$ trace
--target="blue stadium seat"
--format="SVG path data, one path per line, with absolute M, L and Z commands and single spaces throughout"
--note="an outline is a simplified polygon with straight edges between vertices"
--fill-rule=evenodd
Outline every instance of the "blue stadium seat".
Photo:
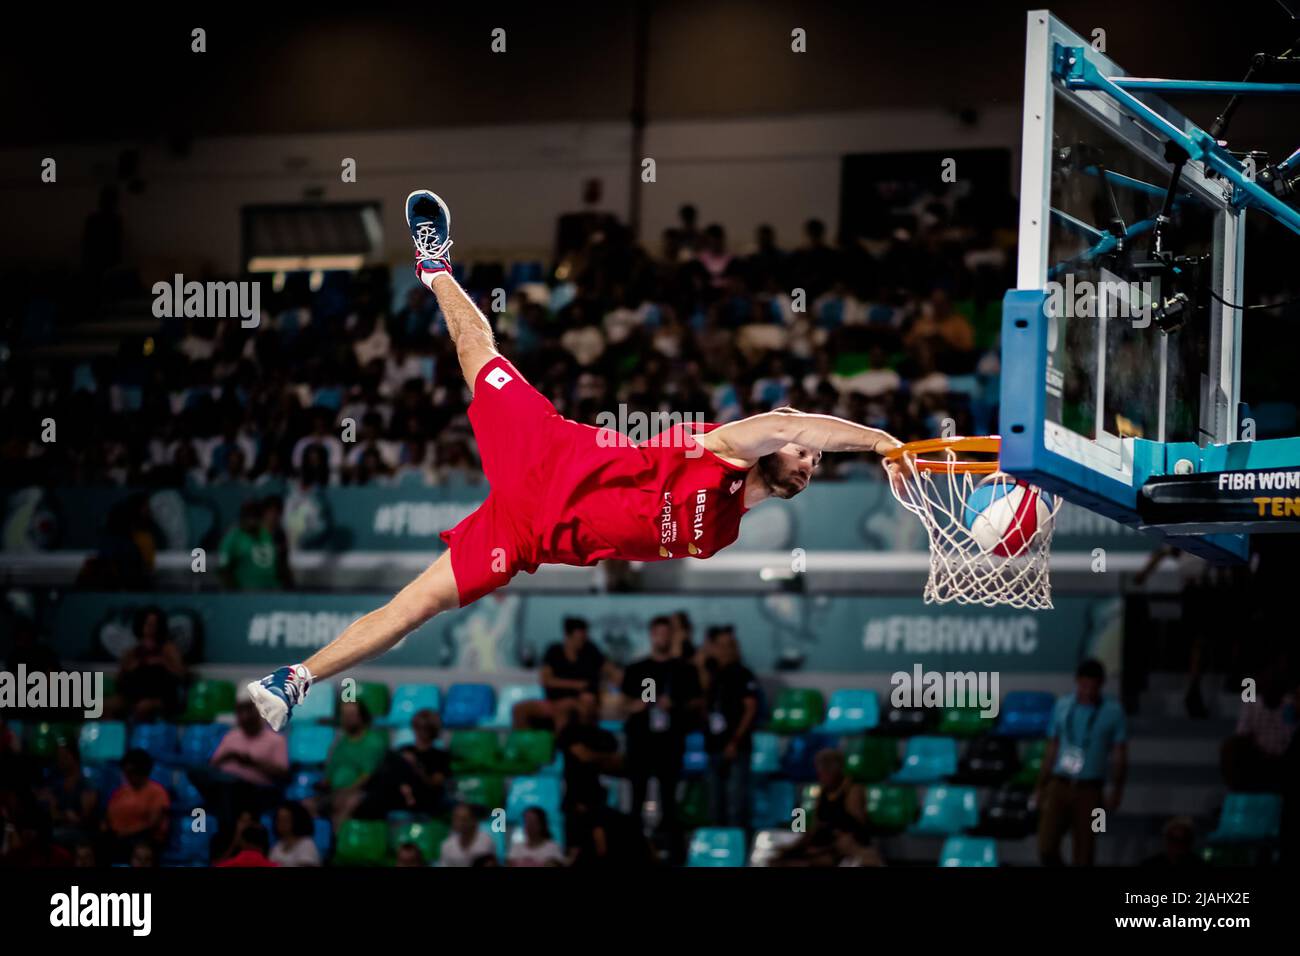
M 705 773 L 709 768 L 709 755 L 705 749 L 705 738 L 703 733 L 695 732 L 687 734 L 682 766 L 683 775 L 696 776 Z
M 405 746 L 414 744 L 416 740 L 415 734 L 413 729 L 408 726 L 393 730 L 390 740 L 390 748 L 395 750 Z
M 564 770 L 564 758 L 562 753 L 557 749 L 552 762 L 538 771 L 536 775 L 541 776 L 562 777 Z
M 301 769 L 294 772 L 285 791 L 285 800 L 300 802 L 317 795 L 316 787 L 323 778 L 323 773 L 318 770 L 305 770 Z
M 98 765 L 82 764 L 82 775 L 87 784 L 100 794 L 100 802 L 103 806 L 111 794 L 121 785 L 123 778 L 119 765 L 115 764 Z
M 756 775 L 772 775 L 780 772 L 781 762 L 781 740 L 779 736 L 771 732 L 762 731 L 753 733 L 752 742 L 751 772 Z
M 187 814 L 174 814 L 170 821 L 170 827 L 168 845 L 162 856 L 162 862 L 171 865 L 206 865 L 210 859 L 210 844 L 219 824 L 214 814 L 206 815 L 205 822 L 206 832 L 193 832 L 194 819 Z
M 1016 691 L 1008 693 L 1001 707 L 1001 715 L 995 732 L 999 735 L 1013 737 L 1043 737 L 1047 735 L 1055 702 L 1055 696 L 1047 692 Z
M 79 738 L 79 747 L 81 758 L 85 763 L 103 764 L 119 761 L 125 752 L 127 736 L 125 724 L 119 721 L 103 720 L 88 721 L 82 725 Z
M 842 689 L 833 692 L 828 707 L 826 720 L 816 730 L 821 733 L 839 735 L 850 735 L 866 733 L 878 726 L 880 721 L 880 707 L 878 694 L 873 690 Z
M 818 752 L 824 749 L 834 749 L 835 743 L 834 739 L 817 733 L 806 733 L 790 737 L 781 761 L 780 770 L 783 776 L 796 781 L 810 781 L 816 779 L 815 757 Z
M 515 705 L 523 701 L 544 699 L 544 690 L 540 684 L 509 684 L 498 689 L 497 696 L 497 705 L 495 715 L 489 725 L 496 728 L 508 728 L 513 726 L 513 709 Z
M 551 821 L 560 819 L 561 795 L 561 780 L 551 776 L 524 776 L 512 778 L 506 800 L 506 813 L 507 821 L 512 824 L 522 823 L 523 812 L 530 807 L 537 806 L 544 810 Z
M 688 867 L 742 867 L 746 865 L 745 833 L 741 828 L 707 827 L 697 829 L 691 837 L 688 854 Z
M 160 722 L 136 725 L 130 734 L 130 748 L 146 750 L 155 761 L 164 762 L 174 762 L 179 758 L 177 729 L 175 725 Z
M 180 730 L 179 751 L 181 764 L 191 767 L 207 766 L 212 755 L 230 728 L 225 725 L 217 723 L 187 725 Z
M 798 805 L 796 786 L 791 780 L 767 780 L 755 782 L 751 789 L 751 826 L 755 828 L 774 828 L 789 827 L 793 818 L 791 813 Z
M 441 711 L 441 690 L 436 684 L 401 684 L 395 689 L 388 714 L 376 721 L 376 725 L 382 727 L 408 727 L 414 714 L 423 709 L 430 709 L 436 712 Z
M 526 283 L 538 283 L 544 281 L 543 263 L 536 261 L 515 261 L 510 265 L 508 284 L 510 289 L 514 290 L 520 285 Z
M 945 842 L 940 854 L 939 865 L 943 867 L 998 867 L 998 859 L 996 842 L 990 838 L 951 836 Z
M 891 781 L 899 783 L 928 783 L 941 781 L 956 773 L 957 765 L 957 743 L 954 739 L 945 737 L 918 736 L 908 739 L 901 768 L 890 777 Z
M 326 761 L 335 736 L 334 728 L 311 724 L 296 724 L 290 723 L 288 740 L 289 760 L 292 765 L 309 766 L 322 766 Z
M 493 686 L 486 684 L 467 684 L 453 684 L 448 690 L 442 715 L 444 726 L 448 728 L 472 728 L 491 718 L 495 711 L 495 696 Z
M 205 805 L 201 794 L 184 770 L 177 769 L 171 772 L 170 783 L 168 789 L 172 799 L 171 808 L 173 812 L 182 812 L 187 815 L 194 809 Z
M 333 682 L 324 681 L 317 683 L 313 683 L 303 701 L 294 708 L 291 726 L 323 722 L 333 722 L 336 713 L 338 694 Z
M 977 792 L 973 786 L 933 786 L 926 791 L 919 820 L 909 831 L 915 834 L 958 834 L 978 824 L 979 816 Z
M 314 818 L 314 827 L 313 840 L 317 847 L 322 861 L 326 860 L 332 845 L 333 834 L 330 819 L 326 818 Z
M 1217 828 L 1208 837 L 1209 842 L 1240 842 L 1270 840 L 1279 837 L 1283 798 L 1276 794 L 1229 793 L 1225 798 Z

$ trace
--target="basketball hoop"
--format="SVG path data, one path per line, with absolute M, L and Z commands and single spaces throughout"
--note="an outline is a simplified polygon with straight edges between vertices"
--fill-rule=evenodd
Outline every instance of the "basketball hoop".
M 1052 608 L 1048 563 L 1055 516 L 1061 500 L 998 470 L 999 436 L 942 438 L 907 443 L 884 454 L 891 465 L 891 489 L 896 499 L 923 522 L 930 540 L 930 575 L 923 594 L 926 603 L 956 603 L 1035 609 Z

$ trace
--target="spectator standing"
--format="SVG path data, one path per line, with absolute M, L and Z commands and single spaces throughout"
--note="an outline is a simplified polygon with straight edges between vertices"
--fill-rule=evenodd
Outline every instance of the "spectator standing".
M 1082 662 L 1076 671 L 1076 690 L 1058 700 L 1049 726 L 1048 739 L 1034 796 L 1040 808 L 1038 851 L 1043 865 L 1061 865 L 1060 842 L 1067 830 L 1072 834 L 1073 866 L 1091 866 L 1094 860 L 1095 834 L 1092 828 L 1094 810 L 1104 807 L 1108 813 L 1114 813 L 1121 804 L 1127 769 L 1127 726 L 1123 709 L 1118 700 L 1101 695 L 1106 673 L 1102 664 L 1093 658 Z M 1109 772 L 1112 790 L 1103 793 Z
M 742 663 L 739 644 L 733 628 L 727 626 L 716 629 L 709 638 L 711 667 L 706 696 L 706 747 L 710 757 L 710 787 L 715 825 L 748 827 L 749 822 L 750 767 L 752 756 L 752 740 L 760 709 L 760 692 L 757 677 Z
M 700 714 L 703 697 L 694 665 L 673 653 L 672 628 L 669 618 L 661 616 L 650 621 L 650 655 L 628 667 L 625 672 L 622 687 L 626 719 L 627 758 L 626 766 L 633 788 L 632 815 L 639 820 L 642 816 L 649 778 L 658 779 L 662 812 L 660 825 L 675 846 L 679 833 L 676 791 L 680 777 L 686 734 Z

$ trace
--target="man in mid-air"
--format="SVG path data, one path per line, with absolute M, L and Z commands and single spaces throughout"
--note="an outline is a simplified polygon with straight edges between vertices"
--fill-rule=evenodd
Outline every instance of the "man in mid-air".
M 436 298 L 473 397 L 468 411 L 491 492 L 481 506 L 441 537 L 449 548 L 386 605 L 358 619 L 305 662 L 283 667 L 247 687 L 261 714 L 276 731 L 282 729 L 314 680 L 327 679 L 383 652 L 438 613 L 465 606 L 508 583 L 520 571 L 534 572 L 541 564 L 591 565 L 606 557 L 636 562 L 711 556 L 736 540 L 742 515 L 768 497 L 791 498 L 808 486 L 823 452 L 883 452 L 900 444 L 888 433 L 838 418 L 783 408 L 722 425 L 677 425 L 648 442 L 635 444 L 620 435 L 565 419 L 497 350 L 490 324 L 451 275 L 450 210 L 434 193 L 420 189 L 407 197 L 407 220 L 415 243 L 417 276 Z

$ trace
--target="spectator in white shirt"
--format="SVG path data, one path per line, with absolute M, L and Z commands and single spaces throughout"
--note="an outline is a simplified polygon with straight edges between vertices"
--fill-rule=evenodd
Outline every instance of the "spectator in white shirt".
M 442 842 L 439 859 L 440 865 L 444 867 L 471 867 L 477 865 L 482 858 L 490 856 L 495 860 L 496 846 L 490 835 L 479 827 L 475 812 L 468 804 L 461 803 L 454 808 L 451 819 L 452 833 Z
M 277 809 L 274 824 L 276 841 L 269 854 L 269 859 L 280 866 L 291 867 L 317 867 L 321 865 L 321 858 L 313 837 L 314 822 L 301 803 L 291 802 L 283 804 Z
M 552 837 L 545 811 L 537 807 L 531 807 L 525 811 L 523 818 L 524 835 L 523 840 L 512 844 L 508 854 L 507 865 L 513 867 L 530 867 L 559 866 L 564 864 L 564 855 L 556 841 Z

